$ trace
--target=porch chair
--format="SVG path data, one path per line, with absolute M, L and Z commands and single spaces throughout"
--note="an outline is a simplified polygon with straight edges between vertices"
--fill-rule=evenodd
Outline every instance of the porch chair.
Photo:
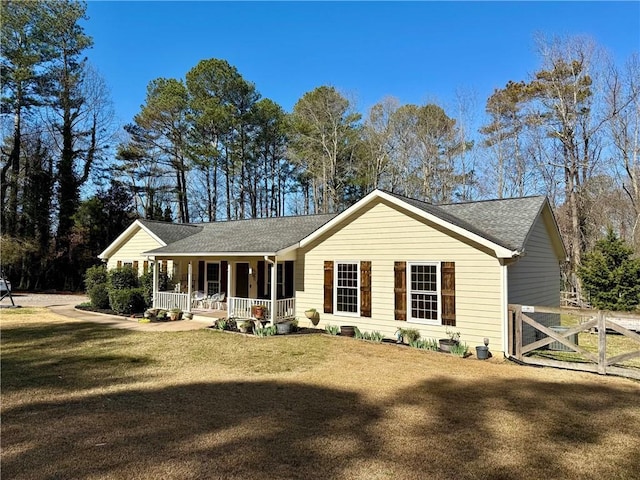
M 217 303 L 219 298 L 219 294 L 218 293 L 208 296 L 207 301 L 207 308 L 210 309 L 214 309 L 214 308 Z
M 225 305 L 224 302 L 226 294 L 226 292 L 220 292 L 218 295 L 218 299 L 216 302 L 216 310 L 223 310 Z
M 192 308 L 196 308 L 201 309 L 204 307 L 203 303 L 206 298 L 206 296 L 203 291 L 196 291 L 192 293 Z

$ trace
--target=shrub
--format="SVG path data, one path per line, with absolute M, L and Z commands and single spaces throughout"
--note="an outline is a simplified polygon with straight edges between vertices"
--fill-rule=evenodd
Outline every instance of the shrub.
M 98 309 L 109 309 L 109 300 L 107 284 L 107 279 L 108 277 L 106 268 L 103 264 L 86 269 L 85 278 L 86 293 L 90 300 L 91 306 Z
M 143 289 L 139 288 L 125 288 L 121 289 L 109 289 L 109 302 L 112 310 L 119 314 L 126 314 L 139 313 L 145 311 L 145 305 L 143 295 Z
M 139 286 L 143 291 L 143 297 L 145 302 L 145 306 L 149 309 L 152 305 L 153 297 L 153 275 L 150 271 L 140 276 L 138 280 Z
M 85 286 L 87 292 L 96 285 L 104 284 L 105 286 L 107 283 L 107 270 L 105 265 L 97 265 L 87 269 L 85 273 Z
M 109 291 L 108 291 L 106 283 L 102 284 L 96 284 L 88 288 L 86 293 L 90 300 L 90 303 L 93 308 L 100 309 L 108 309 L 110 305 Z
M 133 289 L 138 287 L 138 280 L 137 273 L 131 266 L 125 266 L 119 268 L 113 269 L 108 272 L 108 286 L 110 290 L 115 289 L 115 290 L 126 289 Z

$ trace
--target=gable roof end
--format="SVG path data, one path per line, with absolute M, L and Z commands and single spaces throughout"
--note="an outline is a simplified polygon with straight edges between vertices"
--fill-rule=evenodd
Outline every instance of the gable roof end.
M 194 234 L 201 230 L 201 227 L 185 224 L 177 224 L 141 219 L 137 219 L 102 252 L 97 257 L 105 261 L 132 235 L 138 230 L 142 229 L 162 247 L 180 239 Z
M 491 205 L 492 202 L 476 202 L 465 204 L 454 204 L 442 206 L 436 206 L 428 203 L 379 190 L 374 190 L 369 194 L 302 241 L 301 246 L 308 244 L 375 200 L 381 199 L 402 209 L 407 210 L 428 221 L 434 223 L 492 250 L 498 258 L 511 258 L 519 256 L 522 252 L 526 237 L 545 199 L 544 197 L 533 197 L 522 199 L 513 199 L 525 202 L 514 202 L 511 206 Z M 481 205 L 483 216 L 471 210 L 467 211 L 468 207 Z M 517 229 L 517 233 L 513 233 L 513 225 L 521 223 L 523 228 Z M 493 225 L 500 226 L 492 231 L 488 227 L 493 220 Z

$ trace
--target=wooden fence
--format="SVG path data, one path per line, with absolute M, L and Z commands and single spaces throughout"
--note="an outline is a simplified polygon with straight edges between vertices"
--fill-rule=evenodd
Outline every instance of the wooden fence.
M 528 364 L 586 371 L 601 374 L 613 374 L 632 378 L 640 379 L 640 369 L 623 367 L 618 364 L 640 356 L 640 335 L 620 324 L 633 325 L 637 320 L 637 316 L 623 314 L 589 310 L 564 310 L 546 307 L 536 307 L 517 305 L 509 305 L 510 320 L 508 333 L 509 343 L 509 355 L 519 361 Z M 558 316 L 569 313 L 590 317 L 589 321 L 558 331 L 537 321 L 531 317 L 535 314 L 553 314 Z M 575 352 L 582 356 L 585 362 L 576 362 L 530 356 L 533 352 L 548 346 L 554 342 L 558 342 L 566 347 L 567 351 Z M 628 337 L 638 346 L 635 350 L 614 356 L 607 357 L 607 329 Z M 597 331 L 598 337 L 598 351 L 594 353 L 587 351 L 571 340 L 584 331 Z M 524 325 L 528 325 L 542 334 L 541 338 L 525 344 Z

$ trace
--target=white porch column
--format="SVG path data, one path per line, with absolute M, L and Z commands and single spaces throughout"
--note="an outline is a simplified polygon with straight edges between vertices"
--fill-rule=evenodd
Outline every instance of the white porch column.
M 232 279 L 232 265 L 230 261 L 227 261 L 227 272 L 221 272 L 222 275 L 226 273 L 227 277 L 227 289 L 226 296 L 227 302 L 226 300 L 227 310 L 227 317 L 231 317 L 231 310 L 232 302 L 228 298 L 231 297 Z M 235 290 L 234 295 L 235 297 Z
M 188 283 L 187 292 L 188 296 L 187 303 L 187 311 L 191 313 L 192 295 L 192 261 L 189 261 L 188 266 Z
M 271 290 L 270 294 L 271 300 L 271 324 L 274 325 L 276 321 L 277 307 L 277 272 L 278 260 L 276 255 L 272 264 L 271 275 Z
M 157 295 L 159 284 L 159 280 L 158 263 L 154 256 L 153 261 L 153 291 L 152 295 L 153 299 L 152 302 L 152 306 L 153 308 L 157 308 Z

